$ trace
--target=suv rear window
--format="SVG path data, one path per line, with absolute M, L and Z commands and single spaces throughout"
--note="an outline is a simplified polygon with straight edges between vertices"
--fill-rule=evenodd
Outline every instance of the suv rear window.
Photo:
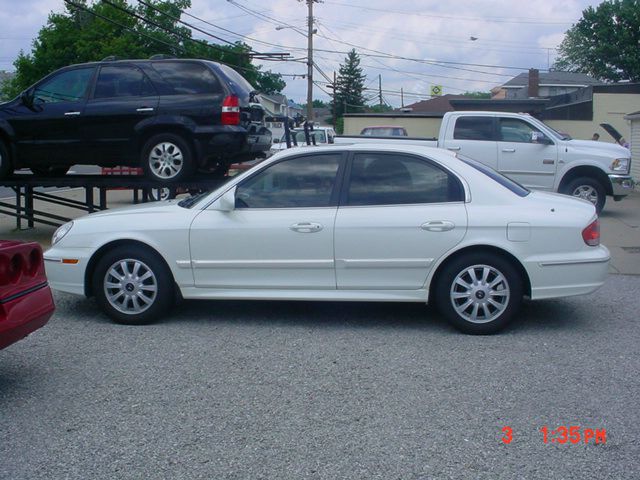
M 218 80 L 211 70 L 204 65 L 199 63 L 189 62 L 153 62 L 153 67 L 159 74 L 173 89 L 175 94 L 201 94 L 222 93 L 222 88 Z

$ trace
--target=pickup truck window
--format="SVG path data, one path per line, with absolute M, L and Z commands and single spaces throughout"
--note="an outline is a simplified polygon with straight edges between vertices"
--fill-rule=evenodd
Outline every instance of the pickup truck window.
M 454 176 L 434 164 L 409 156 L 390 154 L 362 153 L 354 156 L 347 196 L 346 204 L 352 206 L 416 204 L 464 201 L 464 192 L 459 180 Z
M 453 138 L 459 140 L 469 140 L 492 141 L 496 141 L 494 134 L 493 117 L 483 116 L 464 116 L 456 119 Z
M 499 118 L 499 140 L 505 142 L 528 143 L 532 143 L 532 138 L 531 134 L 534 132 L 543 133 L 539 130 L 526 122 L 516 118 Z

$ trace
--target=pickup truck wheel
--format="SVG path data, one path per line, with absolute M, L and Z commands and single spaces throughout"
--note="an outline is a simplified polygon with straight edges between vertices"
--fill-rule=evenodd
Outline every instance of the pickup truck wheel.
M 0 140 L 0 178 L 5 178 L 13 173 L 13 166 L 6 146 L 3 141 Z
M 154 322 L 169 310 L 174 301 L 173 279 L 170 271 L 164 262 L 155 253 L 138 246 L 123 246 L 110 251 L 99 260 L 92 278 L 94 293 L 99 304 L 105 313 L 118 324 L 135 325 L 148 324 Z
M 165 183 L 175 182 L 183 180 L 189 177 L 193 172 L 193 157 L 191 149 L 185 140 L 181 137 L 175 134 L 166 133 L 155 135 L 148 140 L 142 150 L 142 165 L 146 175 L 151 179 Z
M 511 320 L 521 305 L 523 293 L 523 284 L 521 276 L 511 263 L 500 256 L 488 253 L 468 254 L 456 259 L 447 265 L 441 273 L 435 287 L 435 299 L 437 307 L 455 328 L 467 334 L 492 334 L 504 328 Z
M 600 182 L 596 179 L 588 177 L 580 177 L 571 181 L 563 188 L 562 193 L 589 201 L 596 207 L 596 212 L 599 214 L 602 210 L 605 204 L 606 198 L 606 193 L 605 189 Z

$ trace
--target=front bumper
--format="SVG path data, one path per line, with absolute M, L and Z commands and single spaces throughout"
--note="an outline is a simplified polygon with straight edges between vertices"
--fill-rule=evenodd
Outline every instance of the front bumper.
M 633 191 L 635 186 L 635 182 L 633 178 L 629 175 L 608 174 L 610 180 L 612 188 L 612 196 L 625 196 L 629 194 Z

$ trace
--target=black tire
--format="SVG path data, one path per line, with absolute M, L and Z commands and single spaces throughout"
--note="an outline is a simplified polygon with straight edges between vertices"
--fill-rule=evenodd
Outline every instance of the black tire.
M 596 208 L 596 212 L 599 214 L 604 207 L 606 200 L 606 191 L 604 186 L 596 179 L 589 177 L 579 177 L 567 183 L 562 189 L 561 193 L 590 201 Z
M 435 301 L 438 309 L 454 327 L 465 333 L 480 335 L 496 333 L 505 327 L 513 318 L 522 304 L 523 290 L 523 279 L 515 266 L 508 260 L 498 255 L 490 253 L 469 253 L 455 259 L 446 264 L 439 276 L 435 288 Z M 477 281 L 473 282 L 469 272 L 472 268 Z M 470 286 L 466 289 L 457 279 Z M 494 302 L 488 303 L 488 298 Z M 496 285 L 490 286 L 497 281 Z M 499 307 L 493 306 L 498 303 Z
M 29 167 L 35 176 L 42 177 L 55 177 L 62 176 L 66 175 L 70 168 L 69 166 L 65 167 L 53 166 L 47 167 L 37 166 Z
M 193 173 L 195 164 L 191 147 L 182 137 L 176 134 L 168 133 L 163 133 L 152 136 L 145 144 L 142 150 L 141 157 L 141 165 L 147 177 L 156 181 L 164 183 L 172 183 L 181 181 L 190 177 Z
M 149 195 L 153 201 L 161 201 L 173 199 L 176 197 L 176 192 L 175 188 L 165 187 L 158 188 L 153 188 L 149 191 Z
M 8 148 L 2 140 L 0 140 L 0 179 L 6 178 L 12 174 L 14 169 L 12 161 L 10 157 Z
M 92 282 L 93 292 L 100 307 L 114 322 L 127 325 L 140 325 L 153 323 L 169 311 L 174 303 L 174 282 L 171 272 L 161 257 L 154 252 L 138 245 L 121 246 L 109 251 L 99 260 L 93 273 Z M 115 287 L 117 279 L 114 274 L 121 279 Z M 136 262 L 140 265 L 136 271 L 135 266 Z M 121 266 L 122 262 L 126 266 L 126 270 Z M 107 283 L 111 284 L 112 288 L 107 287 Z M 112 293 L 109 298 L 107 292 Z M 150 288 L 155 287 L 155 292 Z M 140 307 L 136 310 L 136 304 Z

